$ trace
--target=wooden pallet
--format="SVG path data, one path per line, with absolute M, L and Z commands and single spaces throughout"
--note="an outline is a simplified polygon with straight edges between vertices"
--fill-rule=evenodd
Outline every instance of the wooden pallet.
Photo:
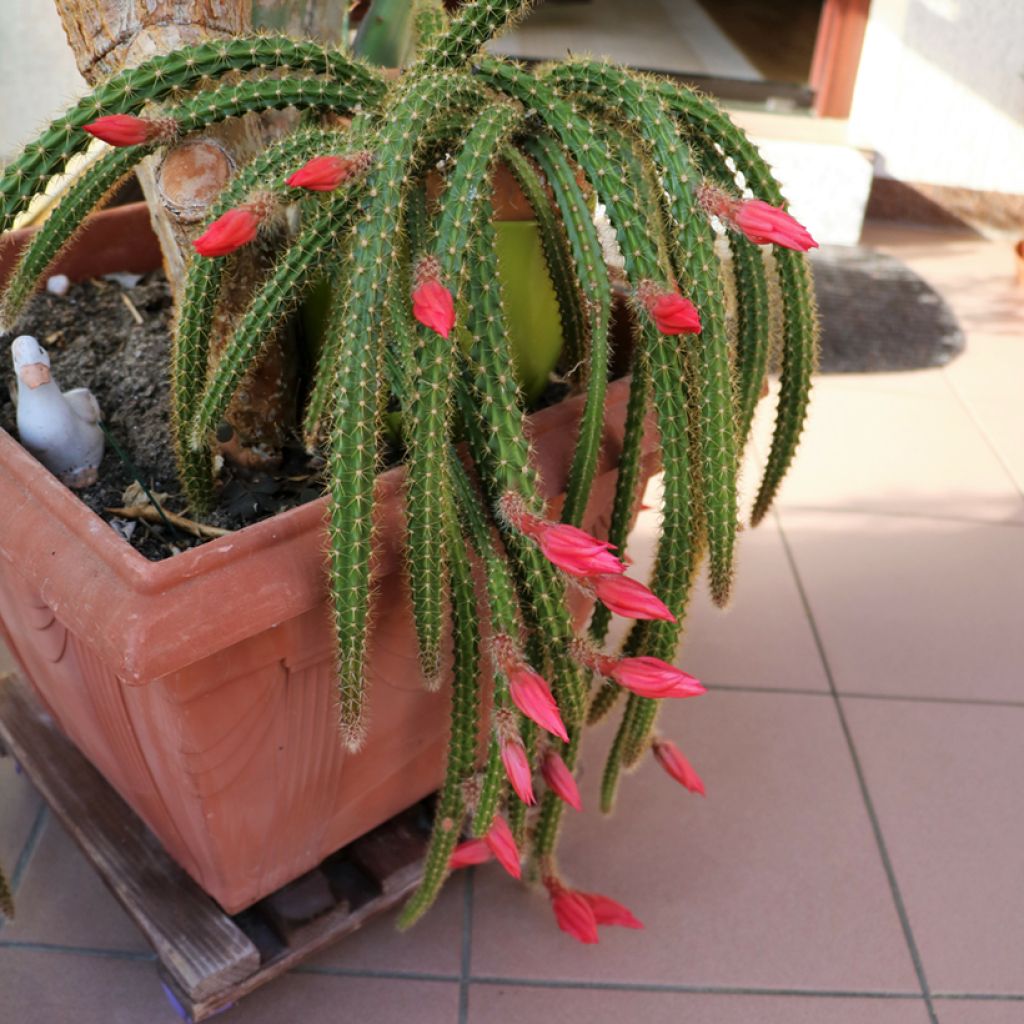
M 154 949 L 165 991 L 183 1018 L 195 1022 L 206 1020 L 399 902 L 418 884 L 431 824 L 432 806 L 428 799 L 397 816 L 325 860 L 317 868 L 233 917 L 226 914 L 168 855 L 150 830 L 57 728 L 18 676 L 0 676 L 0 738 Z

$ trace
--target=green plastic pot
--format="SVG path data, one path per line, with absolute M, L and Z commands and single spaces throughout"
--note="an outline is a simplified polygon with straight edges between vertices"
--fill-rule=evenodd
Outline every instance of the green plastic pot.
M 512 220 L 495 222 L 499 271 L 514 371 L 527 406 L 532 406 L 543 392 L 560 355 L 564 341 L 556 295 L 547 270 L 538 228 L 535 221 Z M 304 331 L 312 351 L 319 351 L 333 296 L 331 281 L 324 279 L 314 285 L 303 304 L 301 312 Z M 397 442 L 401 436 L 401 412 L 392 412 L 385 415 L 385 433 L 388 441 Z M 468 335 L 461 331 L 460 341 L 465 351 L 470 343 Z

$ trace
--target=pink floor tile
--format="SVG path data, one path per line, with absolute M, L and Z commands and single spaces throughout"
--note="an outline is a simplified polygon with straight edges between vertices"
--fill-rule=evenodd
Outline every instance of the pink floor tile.
M 643 932 L 608 929 L 598 947 L 583 947 L 556 930 L 546 898 L 510 882 L 493 865 L 480 870 L 476 878 L 472 973 L 480 976 L 715 985 L 918 991 L 915 977 L 833 703 L 827 697 L 718 692 L 665 709 L 661 725 L 689 755 L 707 783 L 707 800 L 685 793 L 649 762 L 625 781 L 615 818 L 605 819 L 593 812 L 608 730 L 584 748 L 584 794 L 588 813 L 568 819 L 562 859 L 567 880 L 583 888 L 604 892 L 628 904 L 647 927 Z
M 1024 829 L 1020 783 L 1024 775 L 1024 708 L 1012 708 L 848 699 L 844 704 L 931 988 L 935 992 L 1024 994 Z M 1024 1020 L 1024 1004 L 1020 1004 L 1016 1020 Z
M 931 371 L 929 388 L 909 389 L 897 376 L 887 388 L 884 379 L 863 379 L 859 386 L 840 378 L 822 377 L 815 386 L 807 424 L 796 459 L 779 495 L 781 509 L 834 509 L 893 514 L 1024 522 L 1024 503 L 1014 481 L 965 408 L 941 377 L 941 371 Z
M 319 967 L 336 967 L 351 971 L 360 969 L 422 972 L 436 974 L 459 974 L 461 964 L 465 877 L 456 876 L 449 879 L 437 903 L 415 927 L 405 933 L 396 930 L 397 910 L 372 920 L 358 932 L 342 940 L 314 958 L 311 963 Z
M 936 1000 L 936 1007 L 939 1024 L 1019 1024 L 1024 1018 L 1024 1001 L 999 1001 L 961 1000 Z
M 223 1018 L 224 1024 L 351 1024 L 457 1024 L 459 989 L 458 983 L 357 977 L 334 977 L 293 972 L 247 997 Z
M 1024 632 L 1020 628 L 1024 594 L 1024 528 L 900 517 L 785 511 L 782 520 L 838 689 L 844 692 L 1024 701 Z
M 2 941 L 34 942 L 106 950 L 149 952 L 150 948 L 132 921 L 105 887 L 59 823 L 51 816 L 47 821 L 37 849 L 23 877 L 17 896 L 17 919 L 6 925 L 0 935 Z
M 513 1021 L 531 1022 L 550 1019 L 573 1024 L 684 1024 L 927 1024 L 928 1018 L 922 999 L 873 999 L 705 994 L 483 986 L 471 987 L 469 1024 L 506 1024 Z
M 14 872 L 16 864 L 28 838 L 41 806 L 41 799 L 25 774 L 17 772 L 13 758 L 2 758 L 0 762 L 0 866 L 10 874 Z
M 144 1024 L 180 1024 L 180 1019 L 164 995 L 153 963 L 0 948 L 0 990 L 3 994 L 3 1024 Z M 338 1024 L 342 1021 L 362 1021 L 374 1024 L 396 1021 L 414 1021 L 418 1024 L 456 1024 L 459 986 L 449 983 L 318 976 L 292 973 L 247 997 L 224 1017 L 225 1024 L 280 1024 L 296 1020 L 308 1024 Z
M 677 663 L 712 687 L 718 684 L 828 691 L 828 683 L 775 519 L 769 518 L 758 527 L 740 533 L 737 545 L 737 569 L 733 602 L 725 611 L 714 606 L 708 595 L 705 574 L 701 575 L 688 615 L 686 631 Z
M 165 1024 L 181 1024 L 180 1019 L 163 995 L 154 963 L 0 948 L 0 991 L 2 998 L 0 1017 L 6 1024 Z

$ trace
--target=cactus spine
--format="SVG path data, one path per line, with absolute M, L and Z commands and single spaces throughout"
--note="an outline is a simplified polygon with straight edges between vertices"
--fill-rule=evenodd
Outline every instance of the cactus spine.
M 773 300 L 780 301 L 782 383 L 774 436 L 753 519 L 763 518 L 792 459 L 804 421 L 817 341 L 810 274 L 803 254 L 777 248 L 769 262 L 750 241 L 729 238 L 739 314 L 733 343 L 726 332 L 722 278 L 709 217 L 700 201 L 705 182 L 734 192 L 737 167 L 759 198 L 781 206 L 779 188 L 751 143 L 715 106 L 684 87 L 603 64 L 576 60 L 538 74 L 479 53 L 486 40 L 529 9 L 529 0 L 468 0 L 450 21 L 438 0 L 418 0 L 410 11 L 417 52 L 401 77 L 392 81 L 338 50 L 277 37 L 208 42 L 159 57 L 111 78 L 46 129 L 0 176 L 0 229 L 5 228 L 90 140 L 82 128 L 107 114 L 160 119 L 178 137 L 253 110 L 305 109 L 302 125 L 238 171 L 213 208 L 217 218 L 257 203 L 281 249 L 216 358 L 211 357 L 212 327 L 234 268 L 231 256 L 192 259 L 177 319 L 171 360 L 173 438 L 183 486 L 195 515 L 210 509 L 217 490 L 209 439 L 278 322 L 300 303 L 316 274 L 333 282 L 332 301 L 302 420 L 306 442 L 326 452 L 329 503 L 327 571 L 337 644 L 339 718 L 345 743 L 356 749 L 367 733 L 366 648 L 371 622 L 374 485 L 386 401 L 399 406 L 406 457 L 407 575 L 424 677 L 451 684 L 451 730 L 446 771 L 422 884 L 404 909 L 401 926 L 415 922 L 436 898 L 463 829 L 486 836 L 500 814 L 545 873 L 551 873 L 564 804 L 552 789 L 544 792 L 536 814 L 509 792 L 499 738 L 519 737 L 531 765 L 550 747 L 574 771 L 585 725 L 611 711 L 622 689 L 610 679 L 591 689 L 566 601 L 567 576 L 543 555 L 535 532 L 581 525 L 601 455 L 612 291 L 590 204 L 604 204 L 623 257 L 634 322 L 630 391 L 609 538 L 621 556 L 638 506 L 644 431 L 655 420 L 660 440 L 665 495 L 652 587 L 676 619 L 635 622 L 620 654 L 673 660 L 694 575 L 706 550 L 715 601 L 729 597 L 736 526 L 736 475 L 772 344 Z M 512 362 L 492 224 L 491 178 L 498 159 L 507 165 L 533 208 L 567 346 L 561 369 L 585 397 L 559 525 L 547 515 Z M 67 192 L 22 258 L 3 301 L 11 320 L 86 213 L 166 138 L 155 133 L 143 145 L 103 153 Z M 610 809 L 623 773 L 647 752 L 659 702 L 632 693 L 626 702 L 602 780 L 601 805 Z M 518 711 L 522 666 L 548 679 L 570 739 L 563 744 Z M 312 158 L 364 154 L 358 172 L 323 191 L 303 192 L 284 181 Z M 482 656 L 493 656 L 496 721 L 481 716 Z M 659 302 L 695 305 L 700 331 L 660 319 Z M 605 641 L 612 607 L 598 604 L 588 632 L 592 644 Z M 436 308 L 413 305 L 425 273 Z M 455 451 L 463 439 L 471 467 Z

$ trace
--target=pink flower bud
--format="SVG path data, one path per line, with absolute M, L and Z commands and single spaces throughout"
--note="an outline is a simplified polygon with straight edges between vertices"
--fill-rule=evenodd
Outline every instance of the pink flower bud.
M 594 944 L 598 943 L 597 923 L 594 912 L 586 898 L 579 892 L 566 888 L 553 879 L 548 879 L 545 883 L 548 889 L 557 923 L 560 929 L 585 944 Z
M 665 771 L 669 775 L 689 791 L 705 795 L 704 784 L 690 763 L 675 744 L 662 738 L 656 738 L 653 744 L 653 752 L 658 762 Z
M 503 496 L 498 505 L 499 515 L 511 526 L 536 542 L 547 559 L 557 567 L 574 576 L 620 573 L 625 572 L 625 565 L 611 552 L 616 546 L 601 540 L 574 526 L 544 519 L 529 512 L 521 496 L 510 491 Z
M 124 147 L 143 144 L 159 140 L 166 141 L 173 137 L 177 129 L 176 123 L 171 119 L 152 120 L 130 115 L 117 114 L 104 116 L 84 126 L 84 130 L 95 137 L 113 146 Z
M 524 745 L 517 736 L 507 736 L 502 739 L 500 748 L 502 760 L 507 776 L 520 800 L 529 805 L 533 805 L 536 801 L 533 790 L 532 771 Z
M 247 204 L 228 211 L 211 223 L 204 233 L 193 242 L 193 246 L 201 256 L 211 258 L 227 255 L 253 240 L 262 221 L 261 210 L 254 204 Z
M 625 572 L 624 564 L 612 552 L 614 545 L 596 538 L 582 530 L 568 524 L 545 522 L 535 538 L 546 558 L 556 566 L 571 575 L 584 576 L 599 574 L 616 574 Z
M 708 214 L 718 217 L 732 228 L 742 233 L 754 244 L 773 244 L 798 251 L 806 251 L 817 246 L 816 242 L 803 226 L 785 211 L 759 199 L 740 200 L 720 190 L 708 185 L 701 189 L 699 195 L 700 202 Z
M 286 183 L 291 187 L 323 192 L 334 190 L 344 182 L 366 170 L 370 163 L 371 158 L 369 152 L 364 151 L 350 156 L 324 155 L 312 158 L 302 167 L 287 178 Z
M 582 811 L 582 802 L 576 781 L 572 773 L 560 755 L 553 750 L 549 749 L 543 759 L 541 766 L 542 776 L 547 786 L 562 800 L 577 811 Z
M 644 585 L 638 581 L 623 575 L 601 575 L 586 580 L 596 595 L 613 613 L 633 619 L 675 621 L 675 617 L 667 607 Z
M 804 227 L 787 212 L 758 199 L 734 202 L 726 217 L 727 221 L 755 244 L 773 244 L 796 251 L 805 252 L 812 248 L 817 248 L 818 244 Z
M 675 291 L 653 281 L 642 281 L 637 290 L 637 296 L 661 334 L 676 335 L 684 333 L 698 333 L 702 330 L 698 312 L 692 302 Z
M 701 329 L 701 322 L 695 306 L 689 300 L 678 294 L 664 294 L 656 299 L 648 309 L 660 333 L 667 335 L 676 335 L 684 333 L 699 333 Z
M 464 841 L 456 847 L 449 860 L 449 869 L 455 870 L 465 867 L 482 864 L 490 860 L 492 856 L 490 848 L 486 840 L 481 838 L 475 838 Z
M 440 282 L 440 268 L 435 258 L 428 256 L 420 260 L 415 270 L 412 296 L 413 302 L 413 315 L 417 321 L 447 339 L 455 323 L 454 301 L 451 292 Z
M 701 695 L 706 692 L 702 684 L 694 677 L 657 658 L 646 656 L 613 659 L 607 666 L 602 666 L 602 673 L 640 696 L 654 698 L 672 697 L 679 698 Z
M 520 855 L 510 828 L 504 818 L 499 815 L 494 820 L 486 836 L 485 840 L 492 853 L 506 871 L 514 878 L 519 879 L 521 875 Z
M 579 892 L 589 905 L 599 926 L 604 925 L 618 926 L 635 929 L 643 929 L 643 924 L 634 916 L 630 910 L 620 903 L 602 894 L 583 892 Z
M 507 636 L 497 636 L 492 645 L 497 668 L 508 680 L 510 696 L 517 707 L 523 714 L 554 735 L 568 743 L 568 736 L 557 705 L 547 682 L 520 658 L 514 644 Z

